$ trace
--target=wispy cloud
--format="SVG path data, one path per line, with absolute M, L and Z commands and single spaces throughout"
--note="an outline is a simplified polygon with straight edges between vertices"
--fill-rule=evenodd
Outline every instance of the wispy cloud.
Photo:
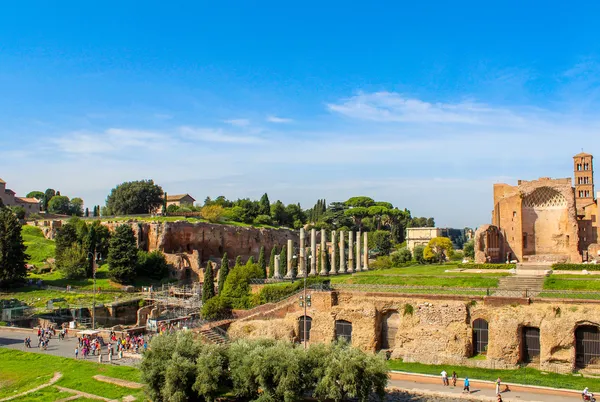
M 271 115 L 266 118 L 267 123 L 268 122 L 275 123 L 290 123 L 294 121 L 293 119 L 289 118 L 284 118 L 276 116 Z
M 230 134 L 221 129 L 207 128 L 181 127 L 180 130 L 182 136 L 188 139 L 209 142 L 236 144 L 256 144 L 265 142 L 265 139 L 252 135 Z
M 230 125 L 238 127 L 245 127 L 250 125 L 250 120 L 248 119 L 238 118 L 240 119 L 234 119 L 224 120 L 224 123 L 230 124 Z
M 70 133 L 52 140 L 53 143 L 62 151 L 69 154 L 98 154 L 110 152 L 115 152 L 131 148 L 146 149 L 160 149 L 162 142 L 166 140 L 167 136 L 158 133 L 147 131 L 113 128 L 98 133 L 84 132 L 78 132 Z

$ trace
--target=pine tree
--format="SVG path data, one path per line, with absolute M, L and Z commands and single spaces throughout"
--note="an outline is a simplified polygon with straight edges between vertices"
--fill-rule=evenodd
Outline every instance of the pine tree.
M 236 257 L 235 264 L 234 268 L 240 266 L 242 266 L 242 257 L 239 255 Z
M 109 275 L 114 281 L 121 283 L 129 282 L 134 278 L 137 261 L 137 251 L 136 240 L 132 228 L 127 225 L 119 225 L 111 237 L 108 255 Z
M 284 245 L 281 250 L 280 255 L 280 270 L 285 272 L 287 269 L 287 247 Z
M 269 264 L 269 277 L 273 277 L 274 273 L 275 261 L 275 257 L 277 254 L 277 246 L 273 246 L 273 247 L 271 250 Z
M 207 301 L 215 296 L 214 285 L 214 275 L 212 266 L 212 262 L 209 261 L 205 270 L 204 277 L 203 287 L 202 292 L 202 300 L 205 304 Z
M 270 211 L 270 202 L 267 193 L 265 193 L 261 198 L 259 202 L 259 208 L 258 215 L 265 215 L 270 216 L 271 212 Z
M 27 275 L 26 266 L 26 261 L 28 257 L 25 252 L 26 248 L 21 233 L 22 226 L 14 213 L 8 208 L 0 208 L 0 285 L 5 285 L 24 281 Z
M 90 211 L 89 213 L 89 208 L 86 207 L 84 215 L 86 218 L 89 217 Z
M 219 271 L 218 280 L 218 292 L 221 293 L 226 279 L 229 272 L 229 263 L 227 253 L 225 252 L 222 258 L 221 262 L 221 266 Z
M 258 265 L 260 266 L 262 274 L 262 277 L 265 278 L 267 277 L 267 273 L 266 269 L 267 265 L 266 266 L 265 250 L 264 246 L 261 246 L 259 254 Z

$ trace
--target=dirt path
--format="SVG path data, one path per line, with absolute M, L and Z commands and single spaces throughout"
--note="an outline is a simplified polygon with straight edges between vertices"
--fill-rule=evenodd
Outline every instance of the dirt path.
M 93 399 L 100 400 L 108 402 L 117 402 L 117 400 L 103 397 L 97 395 L 91 394 L 76 390 L 58 386 L 55 387 L 61 391 L 67 392 L 75 394 L 75 396 L 84 397 L 89 399 Z
M 53 377 L 50 379 L 48 383 L 44 384 L 43 384 L 32 389 L 24 392 L 17 395 L 13 395 L 13 396 L 1 399 L 0 398 L 0 402 L 10 401 L 11 400 L 16 399 L 34 392 L 52 385 L 58 381 L 62 376 L 62 373 L 58 372 L 55 372 Z
M 98 381 L 104 382 L 116 385 L 123 387 L 134 389 L 140 389 L 144 387 L 144 384 L 139 383 L 120 379 L 116 378 L 109 377 L 101 375 L 96 375 L 92 377 Z

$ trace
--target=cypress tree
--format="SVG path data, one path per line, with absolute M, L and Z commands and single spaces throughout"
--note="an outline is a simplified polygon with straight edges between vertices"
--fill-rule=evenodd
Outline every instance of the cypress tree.
M 111 237 L 108 255 L 109 275 L 114 281 L 121 283 L 129 282 L 133 280 L 135 276 L 135 271 L 137 263 L 138 251 L 135 236 L 131 227 L 127 225 L 119 225 Z
M 89 217 L 89 208 L 86 207 L 84 215 L 85 217 Z
M 285 273 L 287 269 L 287 247 L 284 245 L 281 250 L 280 255 L 280 270 L 282 270 L 285 272 L 281 275 L 285 275 Z
M 273 246 L 273 247 L 271 250 L 269 264 L 269 277 L 273 277 L 274 273 L 275 261 L 275 257 L 277 254 L 277 246 Z
M 254 260 L 253 256 L 250 256 L 246 263 L 246 265 L 249 265 L 254 264 Z
M 221 265 L 218 276 L 218 291 L 220 294 L 222 290 L 226 279 L 229 272 L 229 263 L 227 253 L 225 252 L 223 256 L 221 261 Z
M 239 255 L 236 257 L 235 264 L 234 268 L 242 265 L 242 257 Z
M 258 214 L 261 215 L 266 215 L 270 216 L 270 202 L 267 193 L 265 193 L 261 198 L 259 202 L 259 209 Z
M 262 277 L 265 278 L 267 277 L 267 273 L 266 266 L 267 268 L 265 254 L 265 250 L 264 246 L 261 246 L 259 254 L 258 265 L 260 266 L 262 274 Z
M 26 260 L 28 257 L 25 252 L 26 248 L 21 234 L 22 226 L 17 217 L 9 208 L 0 208 L 0 285 L 4 285 L 12 283 L 23 282 L 27 275 L 26 266 Z
M 163 197 L 162 212 L 163 215 L 166 215 L 167 211 L 167 193 L 165 192 Z
M 205 304 L 207 301 L 215 296 L 214 285 L 214 276 L 212 267 L 213 263 L 209 261 L 205 270 L 204 277 L 202 292 L 202 300 Z

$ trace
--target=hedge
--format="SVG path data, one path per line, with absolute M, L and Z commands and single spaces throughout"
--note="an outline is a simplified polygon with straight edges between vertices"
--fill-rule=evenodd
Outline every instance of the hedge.
M 291 295 L 302 288 L 304 285 L 303 278 L 297 278 L 294 283 L 285 283 L 266 285 L 262 288 L 259 294 L 260 300 L 260 304 L 264 304 L 272 302 L 277 302 Z M 326 279 L 312 277 L 307 279 L 307 286 L 319 283 L 323 283 Z
M 556 263 L 551 266 L 552 270 L 558 270 L 579 271 L 583 270 L 592 271 L 600 271 L 600 264 L 583 264 L 563 263 Z
M 490 269 L 516 269 L 516 264 L 512 264 L 498 263 L 494 264 L 490 263 L 476 264 L 478 263 L 470 263 L 466 264 L 458 264 L 457 266 L 458 268 L 475 269 L 483 269 L 481 270 Z

